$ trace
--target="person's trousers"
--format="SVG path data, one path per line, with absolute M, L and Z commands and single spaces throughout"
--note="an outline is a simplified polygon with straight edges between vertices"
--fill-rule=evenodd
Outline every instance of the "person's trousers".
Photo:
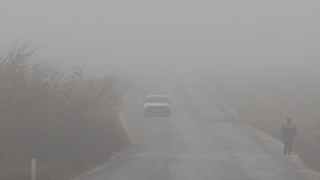
M 284 139 L 284 153 L 290 152 L 291 154 L 293 142 L 293 139 Z

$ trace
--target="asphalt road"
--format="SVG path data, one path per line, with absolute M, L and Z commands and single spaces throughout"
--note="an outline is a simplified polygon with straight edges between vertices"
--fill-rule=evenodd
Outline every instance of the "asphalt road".
M 123 123 L 129 134 L 132 141 L 132 146 L 112 157 L 108 163 L 102 165 L 77 179 L 85 180 L 320 180 L 319 174 L 305 168 L 300 162 L 296 155 L 283 155 L 281 145 L 271 138 L 248 126 L 233 116 L 214 94 L 212 88 L 203 84 L 197 84 L 185 80 L 183 81 L 176 78 L 156 79 L 139 83 L 127 94 L 123 117 Z M 172 114 L 169 116 L 157 115 L 145 116 L 143 110 L 143 101 L 148 94 L 161 94 L 167 94 L 172 102 Z

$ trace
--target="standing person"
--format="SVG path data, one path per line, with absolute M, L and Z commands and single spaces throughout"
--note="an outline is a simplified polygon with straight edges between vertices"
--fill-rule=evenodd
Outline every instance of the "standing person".
M 291 118 L 287 118 L 287 122 L 284 124 L 283 125 L 281 129 L 281 136 L 283 139 L 284 146 L 284 150 L 283 153 L 285 154 L 289 153 L 287 154 L 291 155 L 293 140 L 295 136 L 296 138 L 297 132 L 297 130 L 295 125 L 291 122 Z

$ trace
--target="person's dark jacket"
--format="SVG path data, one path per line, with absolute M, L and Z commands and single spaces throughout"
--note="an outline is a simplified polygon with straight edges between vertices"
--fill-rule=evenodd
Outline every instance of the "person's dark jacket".
M 296 127 L 293 123 L 289 122 L 287 122 L 284 124 L 283 125 L 281 129 L 281 137 L 284 139 L 292 139 L 297 136 L 297 131 Z

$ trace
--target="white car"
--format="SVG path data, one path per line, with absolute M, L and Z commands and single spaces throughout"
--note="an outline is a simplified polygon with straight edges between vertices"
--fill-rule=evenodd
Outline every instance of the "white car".
M 163 95 L 148 95 L 146 99 L 146 101 L 144 101 L 144 109 L 145 115 L 148 115 L 150 113 L 165 113 L 166 115 L 170 115 L 170 105 L 171 101 L 169 101 L 167 96 Z

